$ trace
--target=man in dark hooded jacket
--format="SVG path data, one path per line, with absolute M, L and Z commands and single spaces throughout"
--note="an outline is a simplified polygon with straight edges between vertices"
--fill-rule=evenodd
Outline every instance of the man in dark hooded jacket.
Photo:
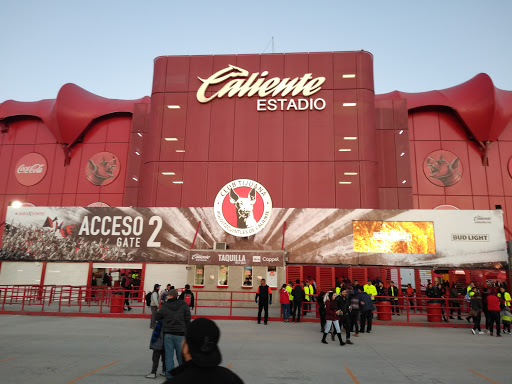
M 362 291 L 358 293 L 358 297 L 360 300 L 360 304 L 361 328 L 360 332 L 364 334 L 365 328 L 366 323 L 367 325 L 367 333 L 370 333 L 372 328 L 373 311 L 375 307 L 369 295 L 366 292 Z
M 165 358 L 165 365 L 167 370 L 166 377 L 170 378 L 169 370 L 174 368 L 174 354 L 176 351 L 176 356 L 179 366 L 183 363 L 181 348 L 185 333 L 190 323 L 191 315 L 189 306 L 183 301 L 178 299 L 178 293 L 175 289 L 171 289 L 168 293 L 167 300 L 157 313 L 156 320 L 162 320 L 164 336 Z
M 171 371 L 172 378 L 164 382 L 167 384 L 213 383 L 230 384 L 243 384 L 243 381 L 233 372 L 229 369 L 219 366 L 222 360 L 221 352 L 218 347 L 218 343 L 220 336 L 220 330 L 213 321 L 205 318 L 199 318 L 191 322 L 187 330 L 182 350 L 185 363 Z

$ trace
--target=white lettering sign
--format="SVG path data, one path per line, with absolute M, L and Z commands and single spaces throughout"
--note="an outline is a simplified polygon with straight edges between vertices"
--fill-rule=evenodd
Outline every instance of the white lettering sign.
M 274 97 L 279 96 L 310 96 L 321 90 L 321 85 L 326 81 L 325 77 L 319 77 L 313 78 L 312 73 L 306 73 L 301 77 L 281 79 L 277 77 L 267 79 L 268 71 L 258 72 L 250 74 L 245 69 L 231 65 L 215 73 L 206 79 L 198 78 L 203 82 L 197 92 L 197 98 L 199 102 L 206 103 L 216 98 L 221 98 L 224 96 L 231 97 L 236 96 L 240 98 L 245 96 L 250 97 L 258 95 L 259 98 L 270 96 Z M 257 111 L 294 110 L 321 110 L 325 108 L 325 99 L 317 98 L 319 99 L 269 99 L 268 101 L 264 99 L 258 99 L 257 104 Z M 225 82 L 221 89 L 209 96 L 206 95 L 208 88 L 212 85 L 220 84 Z

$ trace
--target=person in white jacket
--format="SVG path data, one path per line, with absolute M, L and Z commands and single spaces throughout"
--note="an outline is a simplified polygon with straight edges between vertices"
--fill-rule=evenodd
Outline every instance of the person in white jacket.
M 151 302 L 150 304 L 151 312 L 150 329 L 154 329 L 156 321 L 156 317 L 157 311 L 160 305 L 160 300 L 159 291 L 160 285 L 155 283 L 154 288 L 154 289 L 151 295 Z

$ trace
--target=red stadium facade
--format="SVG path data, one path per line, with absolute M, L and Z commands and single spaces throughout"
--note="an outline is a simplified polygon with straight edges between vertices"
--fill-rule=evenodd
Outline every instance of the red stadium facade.
M 273 208 L 418 209 L 503 210 L 505 227 L 512 228 L 512 92 L 497 89 L 487 75 L 480 74 L 463 84 L 443 90 L 411 94 L 396 92 L 375 96 L 373 76 L 373 57 L 368 51 L 249 55 L 167 56 L 155 59 L 152 96 L 130 101 L 107 99 L 94 95 L 72 84 L 64 85 L 55 99 L 29 103 L 6 101 L 0 104 L 0 159 L 2 164 L 0 189 L 1 221 L 5 219 L 7 205 L 15 201 L 41 206 L 88 206 L 92 203 L 114 207 L 213 207 L 217 195 L 228 182 L 240 179 L 256 180 L 270 193 Z M 338 266 L 327 272 L 307 266 L 288 266 L 288 276 L 335 276 Z M 366 277 L 376 273 L 357 270 L 357 276 Z M 278 272 L 280 282 L 285 280 L 284 272 Z M 144 262 L 135 269 L 146 269 Z

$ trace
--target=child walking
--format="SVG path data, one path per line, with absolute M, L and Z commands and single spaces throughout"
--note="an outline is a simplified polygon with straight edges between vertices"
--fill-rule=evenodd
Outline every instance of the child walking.
M 164 334 L 162 328 L 162 322 L 160 319 L 155 325 L 150 342 L 150 347 L 153 351 L 152 360 L 152 372 L 144 377 L 149 378 L 155 379 L 160 358 L 162 361 L 162 371 L 160 374 L 161 376 L 165 376 L 165 357 L 164 340 L 163 342 Z

